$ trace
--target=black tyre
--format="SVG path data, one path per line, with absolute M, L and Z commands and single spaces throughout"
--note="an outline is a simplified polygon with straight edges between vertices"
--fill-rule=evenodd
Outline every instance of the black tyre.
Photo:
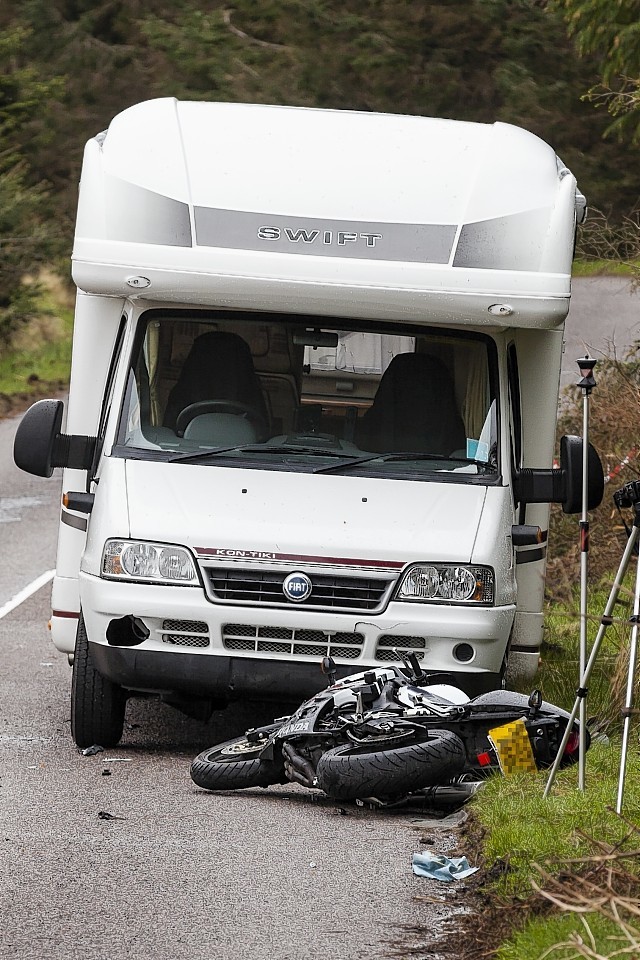
M 81 613 L 78 625 L 73 666 L 71 701 L 71 730 L 73 738 L 78 747 L 84 748 L 96 744 L 106 747 L 113 747 L 120 741 L 123 730 L 127 696 L 125 690 L 102 675 L 94 666 L 91 655 L 84 620 Z
M 264 743 L 250 742 L 243 736 L 207 749 L 197 756 L 192 762 L 190 771 L 192 780 L 199 786 L 208 790 L 233 790 L 254 787 L 266 787 L 276 783 L 284 782 L 285 778 L 282 764 L 261 760 L 259 755 L 264 748 Z
M 331 749 L 322 755 L 318 763 L 316 774 L 319 787 L 332 798 L 345 800 L 369 797 L 389 797 L 400 796 L 425 787 L 446 783 L 463 771 L 466 760 L 464 745 L 457 735 L 447 730 L 434 730 L 423 739 L 392 749 L 377 749 L 372 745 L 365 747 L 350 744 Z

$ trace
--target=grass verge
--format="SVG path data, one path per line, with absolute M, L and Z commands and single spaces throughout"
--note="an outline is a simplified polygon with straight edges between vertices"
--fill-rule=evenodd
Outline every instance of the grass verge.
M 614 812 L 620 766 L 620 741 L 615 737 L 608 743 L 594 743 L 588 753 L 585 774 L 586 790 L 578 790 L 577 767 L 560 771 L 547 798 L 542 797 L 549 773 L 542 771 L 533 776 L 524 774 L 503 778 L 493 777 L 474 798 L 473 809 L 485 829 L 484 855 L 489 866 L 499 864 L 501 873 L 491 886 L 498 897 L 524 897 L 531 892 L 532 864 L 556 863 L 590 854 L 592 838 L 614 847 L 628 834 L 628 824 Z M 624 815 L 635 820 L 640 816 L 640 758 L 637 751 L 631 751 L 626 768 Z
M 73 303 L 72 296 L 60 281 L 52 275 L 47 275 L 38 282 L 39 289 L 37 314 L 16 333 L 8 346 L 0 351 L 0 415 L 10 413 L 43 396 L 57 393 L 68 386 L 71 360 L 71 344 L 73 325 Z
M 514 918 L 515 932 L 497 949 L 483 955 L 498 960 L 541 960 L 544 956 L 559 960 L 581 957 L 604 959 L 615 956 L 640 957 L 640 904 L 640 832 L 636 826 L 640 815 L 640 760 L 637 750 L 631 752 L 626 768 L 625 791 L 622 817 L 614 812 L 620 768 L 619 741 L 614 738 L 608 745 L 595 743 L 587 757 L 585 792 L 577 789 L 577 769 L 561 771 L 548 798 L 542 797 L 548 774 L 492 779 L 473 802 L 474 820 L 482 826 L 485 867 L 494 878 L 484 893 Z
M 635 572 L 635 568 L 629 570 L 618 592 L 618 597 L 612 613 L 612 622 L 601 635 L 598 652 L 589 681 L 589 694 L 587 700 L 587 712 L 591 722 L 606 730 L 616 725 L 625 699 L 630 629 L 629 620 L 632 614 Z M 573 705 L 579 680 L 580 610 L 579 598 L 576 594 L 568 603 L 548 603 L 545 613 L 545 638 L 542 651 L 542 667 L 535 683 L 542 689 L 545 699 L 569 710 Z M 605 578 L 599 587 L 590 589 L 587 604 L 587 651 L 589 655 L 600 630 L 601 618 L 608 602 L 613 580 Z
M 573 261 L 572 270 L 573 276 L 578 277 L 611 276 L 622 276 L 635 277 L 638 273 L 638 263 L 635 261 L 620 261 L 594 258 L 592 259 L 577 259 Z
M 575 960 L 582 957 L 603 960 L 614 957 L 640 958 L 640 827 L 640 753 L 637 730 L 632 734 L 626 768 L 622 817 L 615 813 L 621 761 L 620 714 L 626 695 L 632 592 L 626 584 L 621 589 L 612 624 L 604 634 L 589 686 L 587 711 L 595 738 L 586 760 L 586 791 L 579 791 L 577 766 L 560 772 L 547 799 L 543 795 L 549 772 L 491 779 L 470 804 L 471 822 L 466 838 L 484 867 L 476 882 L 477 909 L 485 926 L 492 927 L 497 935 L 475 937 L 473 948 L 463 955 L 471 960 L 544 960 Z M 545 698 L 570 710 L 578 683 L 579 604 L 554 605 L 547 611 L 546 626 L 548 640 L 539 682 Z M 607 584 L 590 597 L 588 612 L 588 650 L 592 646 L 609 593 Z

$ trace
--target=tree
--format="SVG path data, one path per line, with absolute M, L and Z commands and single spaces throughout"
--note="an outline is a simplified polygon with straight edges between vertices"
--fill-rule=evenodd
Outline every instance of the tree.
M 570 36 L 574 37 L 580 55 L 593 54 L 600 63 L 600 71 L 603 83 L 610 84 L 622 76 L 640 77 L 640 0 L 551 0 L 549 7 L 560 9 L 566 21 Z
M 6 341 L 14 330 L 31 312 L 36 287 L 23 284 L 24 277 L 37 271 L 37 267 L 51 256 L 54 245 L 51 231 L 43 213 L 47 194 L 45 184 L 30 182 L 30 167 L 18 145 L 20 134 L 38 114 L 45 98 L 54 95 L 60 84 L 55 80 L 43 81 L 34 66 L 24 62 L 23 51 L 29 33 L 21 26 L 15 25 L 0 36 L 0 141 L 3 145 L 0 155 L 0 242 L 2 253 L 0 260 L 0 341 Z
M 564 16 L 569 34 L 574 40 L 578 54 L 592 56 L 597 60 L 601 83 L 590 88 L 585 97 L 598 105 L 604 105 L 614 119 L 605 133 L 628 139 L 634 144 L 640 142 L 640 0 L 551 0 L 549 8 L 558 8 Z
M 596 111 L 581 96 L 598 80 L 599 52 L 576 57 L 562 18 L 572 11 L 564 5 L 598 3 L 594 0 L 411 0 L 308 0 L 210 0 L 206 5 L 194 0 L 6 0 L 0 7 L 0 30 L 6 33 L 0 64 L 0 133 L 16 164 L 10 187 L 18 192 L 27 223 L 38 215 L 67 257 L 70 249 L 84 142 L 106 128 L 113 116 L 132 104 L 155 97 L 261 102 L 428 115 L 484 122 L 499 120 L 524 126 L 550 143 L 574 173 L 590 203 L 619 220 L 636 205 L 635 153 L 627 143 L 602 137 L 611 120 L 605 110 Z M 2 236 L 27 236 L 6 222 Z M 600 0 L 601 7 L 623 7 L 631 1 Z M 32 248 L 31 259 L 45 255 L 45 247 Z M 41 192 L 30 213 L 25 205 Z M 9 169 L 3 159 L 0 174 Z

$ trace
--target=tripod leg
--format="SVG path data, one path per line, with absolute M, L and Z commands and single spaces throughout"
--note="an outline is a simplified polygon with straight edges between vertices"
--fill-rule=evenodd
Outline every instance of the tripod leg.
M 587 575 L 589 532 L 588 521 L 582 521 L 581 526 L 581 554 L 580 563 L 581 567 L 580 606 L 579 676 L 581 679 L 586 668 L 587 656 Z M 586 735 L 586 697 L 581 697 L 579 707 L 579 746 L 578 769 L 578 786 L 581 791 L 585 791 L 586 749 L 587 740 Z M 580 679 L 580 687 L 584 686 Z
M 638 634 L 638 621 L 640 617 L 640 559 L 637 566 L 633 613 L 631 620 L 632 625 L 625 704 L 622 714 L 624 718 L 620 768 L 616 807 L 616 813 L 621 814 L 623 801 L 629 740 L 633 710 L 634 687 L 637 658 Z
M 586 696 L 587 688 L 596 658 L 607 628 L 612 621 L 613 610 L 628 567 L 629 561 L 634 549 L 640 533 L 640 515 L 636 512 L 635 519 L 602 617 L 600 626 L 590 654 L 589 659 L 583 674 L 580 679 L 580 687 L 566 729 L 553 765 L 550 771 L 543 795 L 545 799 L 549 794 L 559 768 L 575 721 L 582 702 L 586 702 Z
M 589 400 L 592 387 L 595 383 L 592 375 L 593 367 L 586 368 L 586 377 L 581 382 L 583 397 L 582 493 L 582 512 L 580 525 L 580 625 L 579 662 L 579 677 L 582 678 L 587 665 L 587 598 L 588 586 L 587 581 L 589 538 L 588 499 L 588 454 Z M 585 791 L 586 749 L 587 740 L 586 723 L 586 697 L 582 696 L 579 708 L 579 731 L 578 786 L 581 791 Z

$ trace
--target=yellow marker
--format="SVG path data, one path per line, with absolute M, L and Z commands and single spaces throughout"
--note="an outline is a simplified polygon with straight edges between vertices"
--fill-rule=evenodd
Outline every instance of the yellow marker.
M 518 772 L 536 772 L 537 768 L 531 744 L 524 720 L 519 719 L 490 730 L 488 734 L 490 741 L 495 749 L 503 775 L 508 776 Z

